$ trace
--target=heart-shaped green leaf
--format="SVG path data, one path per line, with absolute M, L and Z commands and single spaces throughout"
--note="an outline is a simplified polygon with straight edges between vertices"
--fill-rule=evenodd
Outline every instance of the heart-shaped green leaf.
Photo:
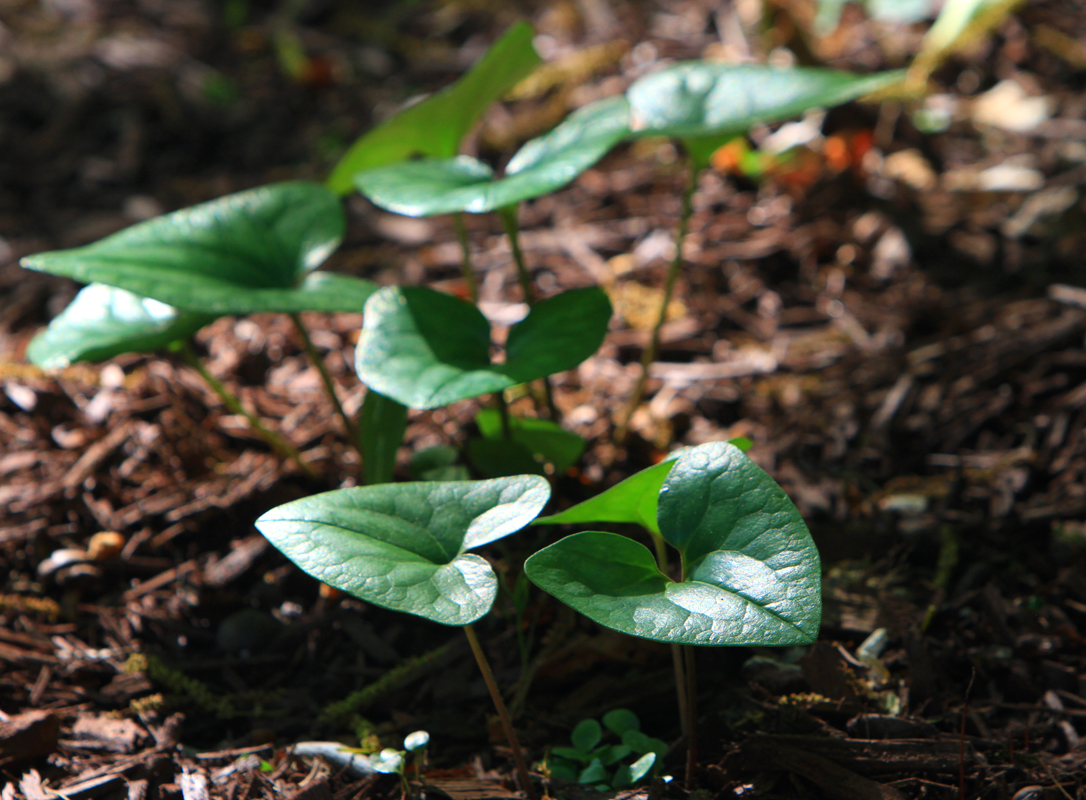
M 799 68 L 781 69 L 755 64 L 731 64 L 707 61 L 690 61 L 677 64 L 639 79 L 627 91 L 630 108 L 630 125 L 633 132 L 640 136 L 705 137 L 725 133 L 742 133 L 755 124 L 781 120 L 813 108 L 834 106 L 867 94 L 901 80 L 903 72 L 886 72 L 868 76 L 821 68 Z
M 386 287 L 376 292 L 366 304 L 362 331 L 356 350 L 356 370 L 363 383 L 411 408 L 435 408 L 573 368 L 593 353 L 603 341 L 612 311 L 607 294 L 597 287 L 568 291 L 535 304 L 526 318 L 512 327 L 507 338 L 505 364 L 491 364 L 490 325 L 474 305 L 425 287 Z
M 26 356 L 34 364 L 44 369 L 62 368 L 79 361 L 103 361 L 123 353 L 153 351 L 189 337 L 216 317 L 179 311 L 161 302 L 102 284 L 91 284 L 80 291 L 64 311 L 29 343 Z
M 483 213 L 511 206 L 521 201 L 536 198 L 561 188 L 595 163 L 628 134 L 628 106 L 624 97 L 612 97 L 588 105 L 576 111 L 552 131 L 525 144 L 510 161 L 503 178 L 495 179 L 488 165 L 468 156 L 402 162 L 356 174 L 355 183 L 361 193 L 378 206 L 404 215 L 423 216 L 460 212 Z
M 343 489 L 293 501 L 267 512 L 255 522 L 258 529 L 297 566 L 317 579 L 375 605 L 414 614 L 445 625 L 468 625 L 490 610 L 497 593 L 497 577 L 484 558 L 465 552 L 518 531 L 536 516 L 550 497 L 549 483 L 536 475 L 483 481 L 402 483 Z
M 614 733 L 620 736 L 628 731 L 635 730 L 640 730 L 640 721 L 636 714 L 628 709 L 622 708 L 618 708 L 607 712 L 602 718 L 604 726 Z
M 532 46 L 533 31 L 529 23 L 521 22 L 511 27 L 464 76 L 452 85 L 405 109 L 371 130 L 356 141 L 336 166 L 327 184 L 337 194 L 348 194 L 354 187 L 354 176 L 360 172 L 402 161 L 418 155 L 434 158 L 448 158 L 455 155 L 463 138 L 487 108 L 533 70 L 542 61 Z
M 511 440 L 526 447 L 531 454 L 537 455 L 554 466 L 556 472 L 563 473 L 577 462 L 585 448 L 585 439 L 549 420 L 528 418 L 510 417 L 509 424 Z M 482 409 L 476 416 L 475 420 L 483 436 L 489 440 L 501 440 L 504 435 L 500 414 L 497 409 Z
M 817 635 L 821 615 L 820 566 L 817 550 L 800 515 L 783 490 L 734 445 L 713 442 L 687 450 L 674 462 L 659 492 L 658 523 L 662 538 L 682 553 L 685 580 L 676 583 L 660 572 L 649 549 L 628 538 L 611 533 L 589 532 L 569 536 L 529 557 L 524 573 L 541 588 L 604 626 L 652 640 L 699 645 L 781 645 L 810 643 Z
M 336 311 L 359 311 L 376 287 L 372 282 L 337 274 L 312 271 L 338 246 L 344 231 L 344 216 L 338 197 L 317 183 L 290 182 L 266 186 L 232 195 L 145 221 L 85 247 L 39 254 L 22 259 L 22 266 L 87 282 L 100 282 L 192 312 L 221 315 L 261 312 Z

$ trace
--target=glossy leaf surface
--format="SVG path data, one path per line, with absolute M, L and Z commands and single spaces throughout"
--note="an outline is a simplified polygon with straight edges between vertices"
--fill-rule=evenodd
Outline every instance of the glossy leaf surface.
M 535 304 L 526 318 L 511 328 L 506 343 L 506 361 L 500 365 L 490 363 L 490 325 L 474 305 L 425 287 L 385 287 L 376 293 L 366 305 L 362 332 L 356 350 L 356 372 L 369 387 L 411 408 L 436 408 L 459 400 L 497 391 L 574 367 L 597 350 L 606 333 L 612 309 L 605 292 L 597 287 L 569 291 Z
M 638 524 L 655 533 L 659 533 L 657 517 L 658 493 L 675 461 L 670 459 L 638 472 L 607 490 L 560 513 L 535 520 L 534 525 L 592 523 L 605 522 Z
M 153 351 L 189 337 L 202 327 L 214 320 L 213 316 L 182 312 L 163 303 L 103 284 L 91 284 L 80 291 L 64 311 L 29 343 L 26 356 L 32 363 L 44 369 L 62 368 L 79 361 L 99 362 L 123 353 Z
M 522 445 L 532 454 L 540 456 L 543 460 L 552 464 L 557 472 L 563 473 L 577 462 L 584 450 L 586 442 L 583 438 L 552 421 L 542 419 L 510 417 L 509 424 L 512 441 Z M 483 436 L 490 440 L 499 440 L 503 438 L 501 417 L 497 409 L 482 409 L 476 416 L 475 420 Z
M 504 177 L 495 179 L 487 164 L 467 156 L 453 158 L 407 161 L 359 173 L 355 177 L 356 186 L 363 195 L 381 208 L 411 216 L 426 216 L 459 212 L 482 213 L 508 207 L 522 201 L 542 196 L 563 187 L 595 163 L 628 134 L 628 108 L 625 98 L 613 97 L 590 104 L 576 111 L 552 131 L 525 144 L 509 162 Z
M 529 24 L 521 22 L 512 26 L 462 78 L 452 85 L 405 109 L 365 134 L 355 142 L 336 166 L 327 184 L 338 194 L 348 194 L 354 187 L 354 176 L 360 172 L 403 161 L 419 155 L 437 159 L 455 157 L 462 139 L 489 106 L 530 73 L 542 61 L 532 46 L 533 30 Z
M 535 475 L 485 481 L 404 483 L 342 489 L 287 503 L 264 514 L 256 523 L 259 530 L 298 567 L 319 580 L 377 606 L 414 614 L 447 625 L 466 625 L 488 612 L 497 593 L 497 577 L 484 559 L 467 551 L 518 531 L 539 513 L 551 494 L 546 480 Z
M 600 624 L 629 634 L 658 641 L 707 645 L 779 645 L 808 643 L 816 637 L 821 616 L 820 565 L 817 550 L 798 511 L 778 485 L 732 444 L 712 443 L 687 450 L 674 462 L 659 492 L 657 516 L 661 536 L 682 554 L 686 580 L 676 583 L 660 572 L 649 549 L 631 539 L 611 533 L 589 532 L 572 535 L 531 556 L 525 564 L 525 572 L 534 583 Z
M 359 311 L 377 286 L 369 281 L 315 270 L 339 244 L 344 230 L 344 216 L 338 197 L 317 183 L 291 182 L 271 185 L 228 196 L 142 222 L 85 247 L 39 254 L 22 259 L 22 266 L 87 282 L 100 282 L 192 312 L 219 315 L 261 312 L 332 311 Z
M 758 64 L 731 64 L 708 61 L 690 61 L 680 63 L 638 79 L 627 92 L 630 108 L 631 129 L 638 135 L 683 138 L 742 132 L 759 123 L 767 123 L 800 114 L 812 108 L 834 106 L 862 96 L 902 79 L 897 72 L 862 75 L 821 68 L 780 69 Z

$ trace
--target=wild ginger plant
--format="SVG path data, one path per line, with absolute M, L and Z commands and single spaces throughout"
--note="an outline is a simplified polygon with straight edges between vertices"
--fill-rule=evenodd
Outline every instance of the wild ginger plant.
M 533 799 L 534 793 L 517 737 L 491 669 L 471 624 L 490 611 L 498 592 L 498 578 L 486 560 L 469 551 L 512 534 L 527 525 L 539 514 L 551 494 L 548 482 L 540 476 L 526 475 L 481 481 L 419 482 L 342 489 L 297 500 L 272 509 L 257 520 L 256 526 L 267 539 L 302 570 L 325 583 L 369 603 L 463 629 L 488 688 L 513 753 L 522 789 Z
M 780 486 L 732 443 L 711 443 L 683 450 L 678 457 L 641 471 L 603 493 L 557 515 L 536 520 L 536 524 L 600 522 L 637 522 L 645 527 L 655 543 L 655 553 L 633 539 L 614 533 L 590 531 L 570 535 L 528 557 L 523 571 L 535 585 L 603 626 L 642 638 L 684 646 L 682 657 L 676 647 L 676 681 L 688 744 L 687 781 L 694 761 L 696 730 L 696 679 L 692 646 L 777 646 L 813 643 L 821 620 L 821 577 L 818 551 L 800 514 Z M 669 548 L 679 556 L 677 575 L 668 560 Z

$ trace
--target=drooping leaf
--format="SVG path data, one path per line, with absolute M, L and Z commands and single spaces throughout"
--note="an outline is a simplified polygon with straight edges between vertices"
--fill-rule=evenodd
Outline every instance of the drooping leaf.
M 569 536 L 529 557 L 524 572 L 538 586 L 600 624 L 629 634 L 658 641 L 705 645 L 777 645 L 810 643 L 816 637 L 821 616 L 820 565 L 817 550 L 798 511 L 778 485 L 732 444 L 713 443 L 690 448 L 674 462 L 659 492 L 657 515 L 661 536 L 682 554 L 686 579 L 676 583 L 660 572 L 649 549 L 631 539 L 611 533 L 589 532 Z
M 405 109 L 360 137 L 337 164 L 328 182 L 329 189 L 341 195 L 349 193 L 354 187 L 354 176 L 360 172 L 402 161 L 418 155 L 434 158 L 449 158 L 456 154 L 462 139 L 489 106 L 530 73 L 542 61 L 532 46 L 533 31 L 529 23 L 521 22 L 511 27 L 464 76 L 452 85 Z
M 664 69 L 639 79 L 627 91 L 630 108 L 630 128 L 638 136 L 703 137 L 744 132 L 755 124 L 778 121 L 817 107 L 830 107 L 857 98 L 900 80 L 902 73 L 886 72 L 867 76 L 821 68 L 796 68 L 782 69 L 756 64 L 731 64 L 708 61 L 687 61 Z
M 495 391 L 575 367 L 599 348 L 605 334 L 612 309 L 605 293 L 597 287 L 568 291 L 534 305 L 526 318 L 512 327 L 507 338 L 505 363 L 490 363 L 490 325 L 474 305 L 425 287 L 386 287 L 376 292 L 366 305 L 362 332 L 356 350 L 356 370 L 363 383 L 411 408 L 433 408 Z
M 552 421 L 540 419 L 514 417 L 509 418 L 511 440 L 527 448 L 530 453 L 537 455 L 553 465 L 557 472 L 563 473 L 576 463 L 583 452 L 586 444 L 583 438 Z M 501 416 L 496 409 L 488 408 L 481 410 L 474 419 L 485 439 L 498 440 L 503 438 Z
M 465 625 L 483 616 L 491 607 L 497 594 L 497 577 L 484 559 L 467 551 L 513 533 L 529 523 L 544 506 L 551 492 L 546 480 L 536 475 L 485 481 L 401 483 L 343 489 L 300 499 L 272 509 L 256 521 L 257 528 L 296 565 L 317 579 L 375 605 L 418 615 L 445 625 Z
M 365 481 L 369 485 L 387 483 L 393 480 L 397 451 L 402 443 L 406 429 L 407 408 L 399 403 L 373 390 L 366 393 L 361 414 L 360 439 Z
M 26 356 L 34 364 L 44 369 L 62 368 L 79 361 L 99 362 L 127 352 L 150 352 L 188 338 L 202 327 L 214 320 L 213 316 L 182 312 L 161 302 L 102 284 L 91 284 L 80 291 L 64 311 L 29 343 Z
M 359 311 L 377 286 L 370 281 L 315 270 L 340 243 L 344 229 L 344 214 L 337 197 L 319 184 L 298 181 L 270 185 L 228 196 L 142 222 L 81 248 L 36 254 L 22 259 L 22 266 L 87 282 L 100 282 L 195 313 L 222 315 L 262 312 Z
M 521 474 L 546 475 L 543 464 L 534 457 L 532 451 L 524 445 L 516 441 L 499 438 L 495 439 L 470 439 L 466 444 L 465 449 L 471 465 L 484 477 L 498 477 Z
M 508 207 L 522 201 L 542 196 L 563 187 L 595 163 L 628 134 L 628 107 L 624 97 L 612 97 L 588 105 L 576 111 L 552 131 L 525 144 L 509 162 L 504 177 L 495 179 L 489 166 L 467 155 L 453 158 L 405 161 L 355 174 L 355 184 L 360 192 L 379 207 L 408 216 L 427 216 L 460 212 L 483 213 Z

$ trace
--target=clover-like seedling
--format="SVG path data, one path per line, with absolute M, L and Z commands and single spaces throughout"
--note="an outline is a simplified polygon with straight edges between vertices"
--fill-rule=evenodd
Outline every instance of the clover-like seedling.
M 574 112 L 550 132 L 528 142 L 509 161 L 503 177 L 496 177 L 488 165 L 470 156 L 406 161 L 355 174 L 355 185 L 366 198 L 382 208 L 409 216 L 427 216 L 460 212 L 481 213 L 509 208 L 522 201 L 537 198 L 563 187 L 599 160 L 616 144 L 629 135 L 627 100 L 622 97 L 612 97 L 589 104 Z
M 360 137 L 337 164 L 327 184 L 337 194 L 347 194 L 355 188 L 354 178 L 358 173 L 418 156 L 441 159 L 455 156 L 463 138 L 491 104 L 497 100 L 542 62 L 532 46 L 533 31 L 529 23 L 521 22 L 511 27 L 464 76 L 452 85 L 405 109 Z
M 619 534 L 592 531 L 571 535 L 532 555 L 525 563 L 525 573 L 539 587 L 604 626 L 646 639 L 690 645 L 786 645 L 810 643 L 816 638 L 821 617 L 820 562 L 817 550 L 803 519 L 782 489 L 735 446 L 721 442 L 692 447 L 673 461 L 657 465 L 613 488 L 606 502 L 595 498 L 596 521 L 627 521 L 633 516 L 646 517 L 655 498 L 657 527 L 664 541 L 681 553 L 683 574 L 678 582 L 660 570 L 650 551 L 638 542 Z M 576 507 L 564 513 L 566 522 L 577 518 Z
M 32 363 L 44 369 L 59 369 L 80 361 L 100 362 L 125 353 L 144 353 L 166 348 L 186 340 L 215 318 L 209 315 L 184 312 L 153 299 L 140 296 L 119 288 L 94 283 L 83 288 L 66 308 L 32 339 L 25 352 Z
M 377 287 L 372 282 L 316 269 L 340 243 L 346 223 L 338 197 L 319 184 L 298 181 L 270 185 L 227 196 L 142 222 L 84 247 L 36 254 L 21 260 L 24 267 L 88 282 L 104 283 L 197 314 L 218 315 L 263 312 L 358 311 Z
M 525 319 L 511 327 L 505 343 L 505 363 L 492 363 L 490 323 L 474 305 L 425 287 L 385 287 L 376 292 L 366 304 L 362 331 L 356 350 L 356 370 L 361 380 L 376 391 L 408 407 L 419 409 L 436 408 L 453 402 L 504 389 L 573 368 L 595 352 L 605 336 L 612 309 L 606 293 L 598 287 L 570 290 L 535 304 Z
M 547 765 L 552 777 L 564 781 L 589 785 L 598 790 L 618 789 L 633 785 L 659 766 L 668 748 L 662 740 L 650 737 L 641 732 L 638 716 L 627 709 L 614 709 L 603 716 L 603 727 L 594 719 L 583 720 L 573 730 L 571 736 L 572 747 L 557 747 L 552 749 Z M 618 738 L 618 742 L 604 742 L 606 731 Z M 640 756 L 631 763 L 619 763 L 633 754 Z

